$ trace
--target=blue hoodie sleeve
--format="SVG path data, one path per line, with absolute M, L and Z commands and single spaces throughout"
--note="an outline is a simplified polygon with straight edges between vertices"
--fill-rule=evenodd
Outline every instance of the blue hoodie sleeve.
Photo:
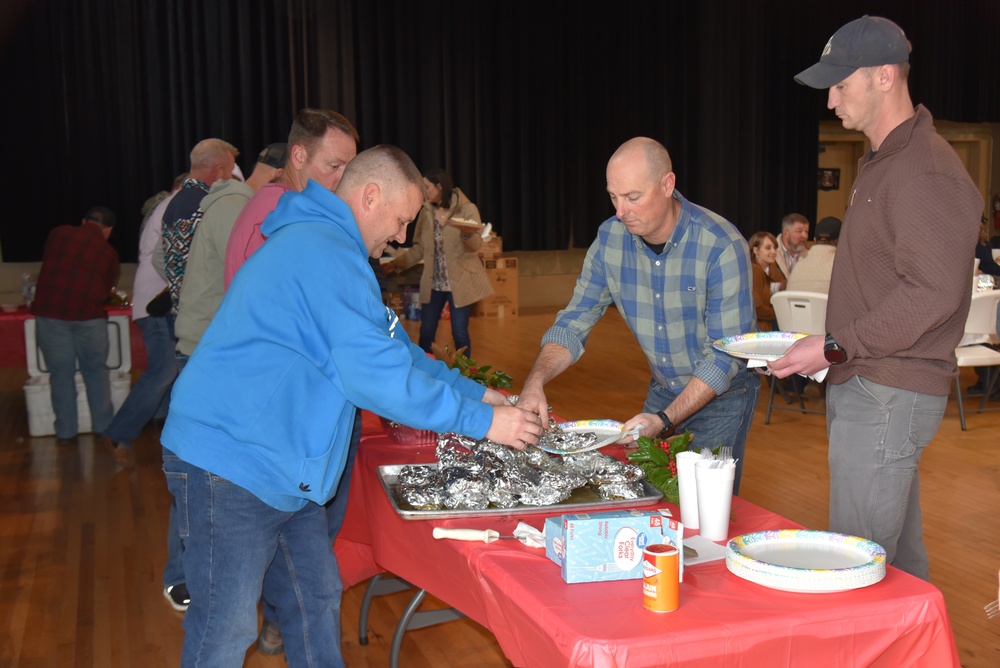
M 487 387 L 464 376 L 456 369 L 451 369 L 442 361 L 430 358 L 417 344 L 410 343 L 415 366 L 424 370 L 434 377 L 452 386 L 465 396 L 480 401 L 485 394 Z
M 267 222 L 276 228 L 267 245 L 275 242 L 266 257 L 272 265 L 267 271 L 272 275 L 285 274 L 290 283 L 279 293 L 271 294 L 269 285 L 259 285 L 256 298 L 279 303 L 292 312 L 288 323 L 275 323 L 289 340 L 289 347 L 299 352 L 332 386 L 332 390 L 349 403 L 410 426 L 441 432 L 451 431 L 475 438 L 484 437 L 492 422 L 492 406 L 478 401 L 486 391 L 470 387 L 444 366 L 413 352 L 413 345 L 393 312 L 382 303 L 376 280 L 368 261 L 364 242 L 349 209 L 338 197 L 311 183 L 299 198 L 289 198 L 289 205 L 297 209 L 294 216 L 281 215 L 283 201 Z M 312 322 L 314 326 L 307 329 L 296 328 L 295 322 Z M 281 229 L 285 221 L 304 221 Z M 297 267 L 296 272 L 287 272 L 289 266 Z

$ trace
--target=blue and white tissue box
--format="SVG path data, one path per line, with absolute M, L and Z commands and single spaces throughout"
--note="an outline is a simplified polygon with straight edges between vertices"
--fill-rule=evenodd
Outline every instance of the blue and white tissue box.
M 643 551 L 646 545 L 664 543 L 675 545 L 680 553 L 680 575 L 683 576 L 683 525 L 669 515 L 669 510 L 631 510 L 573 514 L 547 518 L 545 523 L 546 557 L 561 566 L 562 579 L 568 583 L 609 581 L 642 578 Z

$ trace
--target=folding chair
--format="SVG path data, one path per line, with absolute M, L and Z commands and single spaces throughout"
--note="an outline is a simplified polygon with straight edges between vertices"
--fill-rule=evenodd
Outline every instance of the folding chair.
M 955 350 L 957 367 L 986 367 L 985 390 L 977 412 L 1000 410 L 1000 408 L 987 408 L 986 403 L 994 388 L 998 376 L 995 367 L 1000 366 L 1000 352 L 982 343 L 997 342 L 997 304 L 1000 299 L 1000 290 L 973 293 L 963 339 Z M 967 430 L 960 379 L 956 374 L 955 382 L 961 429 Z
M 771 296 L 771 303 L 774 308 L 780 331 L 825 335 L 825 326 L 827 295 L 823 293 L 787 290 L 778 292 Z M 789 406 L 774 406 L 774 395 L 778 380 L 772 377 L 765 420 L 765 424 L 769 424 L 772 410 L 796 410 L 803 413 L 825 414 L 825 410 L 806 409 L 800 392 L 798 397 L 799 407 Z

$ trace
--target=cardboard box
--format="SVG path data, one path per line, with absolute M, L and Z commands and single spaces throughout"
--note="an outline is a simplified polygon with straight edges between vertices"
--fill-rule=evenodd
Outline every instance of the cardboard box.
M 476 303 L 473 308 L 473 316 L 516 316 L 518 312 L 518 258 L 500 258 L 482 260 L 486 273 L 494 289 L 493 295 Z
M 483 243 L 478 252 L 480 259 L 496 259 L 502 255 L 502 239 L 500 236 L 491 234 L 489 238 Z
M 543 530 L 546 547 L 546 557 L 555 563 L 561 566 L 565 554 L 563 542 L 563 516 L 555 516 L 546 518 Z
M 546 556 L 561 566 L 562 577 L 566 583 L 594 582 L 643 578 L 643 549 L 650 544 L 666 543 L 676 546 L 681 553 L 679 572 L 683 580 L 683 527 L 680 522 L 655 510 L 643 511 L 634 509 L 601 513 L 562 515 L 560 532 L 557 528 L 549 537 L 550 523 L 546 520 Z

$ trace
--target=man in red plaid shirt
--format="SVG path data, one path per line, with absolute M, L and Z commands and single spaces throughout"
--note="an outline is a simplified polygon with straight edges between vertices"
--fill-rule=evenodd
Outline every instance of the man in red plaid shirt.
M 113 414 L 107 358 L 109 346 L 105 306 L 119 276 L 119 262 L 116 250 L 107 242 L 116 220 L 115 214 L 104 206 L 89 209 L 80 226 L 62 225 L 53 229 L 47 238 L 32 311 L 36 317 L 36 337 L 50 375 L 50 387 L 58 444 L 74 444 L 78 431 L 75 373 L 78 367 L 84 380 L 94 434 L 101 434 L 111 422 Z

